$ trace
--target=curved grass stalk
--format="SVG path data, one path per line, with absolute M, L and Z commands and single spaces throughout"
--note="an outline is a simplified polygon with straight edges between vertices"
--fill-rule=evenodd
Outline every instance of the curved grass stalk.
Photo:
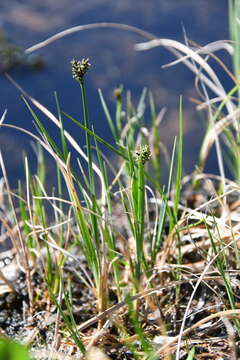
M 218 136 L 217 132 L 213 132 L 213 140 L 215 144 L 217 159 L 218 166 L 221 178 L 222 191 L 225 192 L 225 172 L 224 168 L 222 150 L 220 144 L 219 136 Z M 213 109 L 211 106 L 209 102 L 209 96 L 206 87 L 204 83 L 202 83 L 202 87 L 204 95 L 208 102 L 208 111 L 209 123 L 213 128 L 218 115 L 218 113 L 213 114 Z M 226 199 L 225 196 L 223 200 L 225 209 L 226 209 Z
M 228 43 L 232 43 L 232 41 L 228 40 L 223 40 L 210 43 L 202 47 L 199 45 L 194 43 L 193 41 L 189 40 L 189 43 L 195 45 L 198 49 L 194 50 L 196 54 L 204 55 L 208 55 L 216 60 L 220 65 L 223 69 L 234 82 L 237 83 L 237 79 L 235 77 L 228 69 L 222 60 L 214 54 L 212 54 L 216 51 L 224 49 L 227 51 L 230 56 L 232 56 L 234 51 L 233 46 Z M 162 66 L 162 68 L 166 68 L 177 65 L 178 64 L 183 62 L 184 60 L 191 59 L 191 55 L 187 55 L 180 57 L 180 58 Z M 222 44 L 223 46 L 220 45 Z
M 202 143 L 199 158 L 199 167 L 200 171 L 202 171 L 204 166 L 210 149 L 215 139 L 215 136 L 217 136 L 222 132 L 223 132 L 226 127 L 233 123 L 235 118 L 239 115 L 240 111 L 240 108 L 236 109 L 233 113 L 228 115 L 224 117 L 220 120 L 216 122 L 217 118 L 220 114 L 225 105 L 228 101 L 229 98 L 237 91 L 238 91 L 238 85 L 237 85 L 230 91 L 220 104 L 215 113 L 212 119 L 212 125 L 205 135 L 205 136 Z
M 114 28 L 133 32 L 142 36 L 150 40 L 151 39 L 155 39 L 156 37 L 152 34 L 149 32 L 143 30 L 134 26 L 129 25 L 120 23 L 102 22 L 98 23 L 96 23 L 81 25 L 69 28 L 54 35 L 41 42 L 34 45 L 26 49 L 25 48 L 25 53 L 28 54 L 45 47 L 54 42 L 62 38 L 72 34 L 78 32 L 85 30 L 104 28 Z
M 135 45 L 135 49 L 139 51 L 149 50 L 150 49 L 161 46 L 168 48 L 172 48 L 177 50 L 187 55 L 188 55 L 189 58 L 193 60 L 200 65 L 201 68 L 205 70 L 212 80 L 218 87 L 224 91 L 224 89 L 222 85 L 214 71 L 202 57 L 195 51 L 191 49 L 185 45 L 177 41 L 169 39 L 156 39 L 143 43 L 139 43 Z
M 197 53 L 191 49 L 190 49 L 185 45 L 177 41 L 169 39 L 155 39 L 150 41 L 142 43 L 135 44 L 135 49 L 138 51 L 143 51 L 151 49 L 157 47 L 161 46 L 165 47 L 176 56 L 179 58 L 182 58 L 182 53 L 186 54 L 200 66 L 200 68 L 205 70 L 209 77 L 201 73 L 199 73 L 199 69 L 190 61 L 186 59 L 182 59 L 182 62 L 194 73 L 199 76 L 204 83 L 213 91 L 220 97 L 225 97 L 226 93 L 221 83 L 213 69 L 209 66 L 207 62 Z M 229 113 L 232 114 L 236 106 L 230 101 L 225 104 Z

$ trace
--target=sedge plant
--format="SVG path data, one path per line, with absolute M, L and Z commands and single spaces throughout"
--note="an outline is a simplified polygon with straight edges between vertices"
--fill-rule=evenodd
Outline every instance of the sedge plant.
M 144 88 L 136 105 L 130 92 L 125 93 L 121 85 L 115 91 L 115 110 L 111 112 L 101 90 L 99 94 L 104 116 L 112 132 L 113 142 L 107 141 L 97 134 L 89 119 L 86 74 L 90 67 L 89 59 L 72 60 L 72 73 L 80 88 L 82 105 L 82 122 L 63 112 L 56 93 L 57 116 L 23 91 L 25 104 L 33 117 L 38 134 L 27 133 L 34 139 L 52 156 L 56 165 L 57 190 L 49 195 L 46 189 L 46 179 L 47 173 L 42 153 L 40 149 L 37 175 L 30 172 L 28 160 L 25 156 L 26 189 L 19 182 L 19 212 L 23 225 L 21 229 L 26 238 L 26 258 L 30 253 L 37 270 L 40 262 L 43 270 L 44 285 L 40 291 L 31 288 L 30 265 L 26 267 L 29 294 L 32 311 L 35 307 L 40 311 L 50 308 L 49 303 L 57 310 L 56 333 L 60 326 L 63 342 L 69 342 L 69 335 L 81 353 L 85 356 L 88 347 L 114 338 L 118 344 L 127 344 L 135 358 L 154 359 L 162 352 L 169 360 L 174 350 L 165 351 L 169 344 L 178 343 L 176 360 L 183 349 L 181 338 L 184 334 L 191 334 L 191 328 L 184 330 L 187 319 L 191 322 L 196 313 L 188 315 L 194 295 L 202 281 L 222 281 L 226 300 L 223 305 L 237 312 L 234 286 L 231 282 L 228 254 L 238 253 L 238 226 L 232 227 L 230 219 L 223 232 L 222 219 L 205 213 L 204 204 L 193 210 L 182 202 L 183 176 L 183 126 L 182 97 L 179 106 L 179 136 L 175 138 L 169 164 L 167 184 L 162 181 L 162 163 L 163 154 L 159 126 L 164 111 L 158 112 L 152 95 Z M 203 89 L 208 86 L 218 97 L 213 102 L 204 91 L 205 102 L 199 105 L 211 108 L 211 123 L 203 143 L 200 162 L 202 172 L 210 148 L 218 135 L 223 134 L 229 143 L 235 143 L 237 148 L 235 121 L 239 114 L 232 97 L 239 91 L 238 81 L 230 92 L 222 89 L 217 76 L 202 54 L 211 50 L 211 46 L 206 49 L 199 48 L 195 51 L 187 46 L 167 39 L 151 39 L 150 43 L 137 44 L 137 51 L 157 46 L 166 46 L 199 77 Z M 76 303 L 85 290 L 94 297 L 92 310 L 97 312 L 81 324 L 77 323 L 78 316 L 82 316 L 82 307 L 79 312 Z M 30 103 L 42 111 L 59 129 L 59 144 L 50 134 Z M 70 120 L 85 134 L 86 153 L 63 125 Z M 175 332 L 171 339 L 164 337 L 164 343 L 155 352 L 153 333 L 168 335 L 168 329 Z M 210 201 L 219 200 L 218 211 L 222 211 L 227 203 L 227 194 L 222 190 Z M 202 274 L 195 273 L 188 263 L 191 257 L 201 260 Z M 194 346 L 187 350 L 188 359 L 193 359 L 199 348 Z M 49 221 L 45 202 L 54 212 L 54 224 Z M 218 278 L 214 273 L 208 278 L 207 269 L 214 265 L 218 272 Z M 173 330 L 171 314 L 175 307 L 178 316 Z M 150 219 L 150 207 L 153 203 L 153 225 Z M 82 288 L 75 299 L 76 283 Z M 1 120 L 0 126 L 12 127 Z M 234 319 L 234 326 L 239 329 L 239 322 Z M 102 151 L 104 147 L 109 152 L 106 157 Z M 75 162 L 73 148 L 79 157 Z M 146 121 L 150 113 L 151 127 Z M 208 252 L 201 251 L 201 246 L 207 247 Z M 189 289 L 188 283 L 194 289 L 189 295 Z M 151 112 L 145 112 L 148 104 Z M 87 173 L 84 165 L 82 161 L 87 163 Z M 213 229 L 219 232 L 213 235 Z M 98 328 L 92 327 L 97 322 Z M 226 237 L 229 244 L 225 244 Z

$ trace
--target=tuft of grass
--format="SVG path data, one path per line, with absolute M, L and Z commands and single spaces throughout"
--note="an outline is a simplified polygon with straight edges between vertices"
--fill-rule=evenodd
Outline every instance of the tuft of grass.
M 36 134 L 5 122 L 5 112 L 1 118 L 0 126 L 24 132 L 36 141 L 37 170 L 35 175 L 30 169 L 28 157 L 24 157 L 25 183 L 19 182 L 16 194 L 10 189 L 2 155 L 0 160 L 4 181 L 1 190 L 4 213 L 0 212 L 0 219 L 7 233 L 12 239 L 25 283 L 27 300 L 24 304 L 24 318 L 33 320 L 38 313 L 45 315 L 26 342 L 29 347 L 46 347 L 41 334 L 47 330 L 54 336 L 50 345 L 52 353 L 61 355 L 72 348 L 77 358 L 92 358 L 97 351 L 95 347 L 103 347 L 98 353 L 106 360 L 113 352 L 137 359 L 180 359 L 182 353 L 189 360 L 201 356 L 202 348 L 207 348 L 211 357 L 211 347 L 197 346 L 209 342 L 209 334 L 204 332 L 206 323 L 213 325 L 213 348 L 221 345 L 214 343 L 218 329 L 218 319 L 230 318 L 222 323 L 226 328 L 224 339 L 234 359 L 234 340 L 239 341 L 238 279 L 236 274 L 239 270 L 239 153 L 238 134 L 239 110 L 235 95 L 239 93 L 238 70 L 238 58 L 233 59 L 235 75 L 231 74 L 213 52 L 221 46 L 231 52 L 232 47 L 224 42 L 201 47 L 190 47 L 188 41 L 184 44 L 168 39 L 158 39 L 147 33 L 125 25 L 117 25 L 123 29 L 136 31 L 150 41 L 135 45 L 139 52 L 162 45 L 178 57 L 170 66 L 182 62 L 195 74 L 202 97 L 196 108 L 206 110 L 208 126 L 201 148 L 197 172 L 188 177 L 183 176 L 184 119 L 182 96 L 179 103 L 179 130 L 174 139 L 167 169 L 168 177 L 165 185 L 162 179 L 162 160 L 165 154 L 159 129 L 165 110 L 159 111 L 152 93 L 144 88 L 137 103 L 132 101 L 131 91 L 125 92 L 122 85 L 115 90 L 115 108 L 112 113 L 102 91 L 98 92 L 105 119 L 111 129 L 113 141 L 106 141 L 102 135 L 95 132 L 88 103 L 86 73 L 90 66 L 88 59 L 72 60 L 72 72 L 80 87 L 82 121 L 62 111 L 60 100 L 55 92 L 56 116 L 14 83 L 22 93 L 23 100 L 35 124 Z M 235 84 L 230 91 L 226 91 L 214 69 L 208 62 L 208 55 L 215 59 L 229 75 Z M 213 143 L 216 147 L 220 177 L 202 173 Z M 238 2 L 229 1 L 232 39 L 238 39 Z M 56 187 L 49 193 L 45 152 L 52 157 L 56 176 Z M 226 143 L 235 177 L 234 181 L 226 178 L 221 145 Z M 65 128 L 65 122 L 70 120 L 85 136 L 83 147 Z M 47 123 L 35 112 L 35 106 L 55 125 L 59 135 L 59 140 L 49 134 Z M 1 281 L 15 294 L 18 290 L 0 270 Z M 71 32 L 98 26 L 75 27 Z M 46 41 L 48 43 L 63 36 L 66 32 Z M 115 23 L 101 25 L 117 27 Z M 195 345 L 186 346 L 186 340 Z

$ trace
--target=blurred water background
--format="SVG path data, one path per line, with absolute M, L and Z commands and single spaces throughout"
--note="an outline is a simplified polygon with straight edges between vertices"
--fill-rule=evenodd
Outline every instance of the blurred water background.
M 52 111 L 56 113 L 56 108 L 53 92 L 57 91 L 62 109 L 74 117 L 81 118 L 82 114 L 79 87 L 71 78 L 70 59 L 75 58 L 89 57 L 93 66 L 87 77 L 87 89 L 90 117 L 97 134 L 110 141 L 111 135 L 100 105 L 97 89 L 101 88 L 109 104 L 113 106 L 113 89 L 123 83 L 124 90 L 131 90 L 134 102 L 138 99 L 144 86 L 152 91 L 159 110 L 164 106 L 168 108 L 160 128 L 160 136 L 167 147 L 171 148 L 174 136 L 177 135 L 179 96 L 183 94 L 184 114 L 184 167 L 187 172 L 193 171 L 204 130 L 204 116 L 195 112 L 195 106 L 188 99 L 197 95 L 194 86 L 194 77 L 182 64 L 166 69 L 160 69 L 162 65 L 174 59 L 164 48 L 157 48 L 147 52 L 134 52 L 134 44 L 146 40 L 142 37 L 130 32 L 114 29 L 100 29 L 80 32 L 64 38 L 36 52 L 44 61 L 46 66 L 41 70 L 35 71 L 27 67 L 18 67 L 11 71 L 11 75 L 24 89 Z M 188 37 L 201 45 L 214 41 L 229 38 L 228 25 L 227 0 L 200 0 L 196 1 L 184 0 L 175 1 L 167 0 L 120 0 L 116 1 L 104 0 L 21 0 L 0 0 L 0 25 L 11 42 L 24 49 L 29 47 L 58 32 L 73 26 L 105 21 L 123 23 L 136 26 L 161 38 L 168 38 L 183 41 L 183 24 Z M 0 129 L 0 146 L 11 182 L 16 186 L 16 179 L 23 176 L 23 149 L 34 163 L 35 156 L 29 138 L 12 130 Z M 18 92 L 2 74 L 0 80 L 0 114 L 8 108 L 6 122 L 33 130 L 32 119 Z M 84 141 L 83 133 L 69 121 L 65 121 L 66 128 L 75 134 L 81 145 Z M 217 172 L 214 151 L 208 163 L 208 171 Z M 47 119 L 41 116 L 47 128 L 54 134 L 56 130 Z M 223 52 L 222 58 L 230 67 L 231 61 Z M 227 79 L 220 76 L 225 86 L 230 86 Z M 51 178 L 51 165 L 48 169 Z

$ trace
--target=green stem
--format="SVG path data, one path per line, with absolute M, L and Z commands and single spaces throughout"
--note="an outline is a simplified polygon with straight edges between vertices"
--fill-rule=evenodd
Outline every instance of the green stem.
M 90 196 L 92 203 L 92 212 L 90 216 L 91 218 L 94 236 L 94 237 L 96 244 L 98 250 L 100 245 L 99 239 L 98 228 L 97 220 L 95 214 L 97 210 L 96 203 L 94 176 L 92 163 L 91 142 L 89 132 L 85 131 L 86 144 L 87 150 L 88 162 L 89 162 L 88 166 L 89 180 Z M 81 86 L 82 102 L 83 106 L 84 122 L 86 129 L 90 130 L 89 127 L 89 120 L 87 106 L 87 101 L 85 88 L 83 79 L 79 80 L 80 88 Z
M 89 173 L 89 177 L 90 189 L 91 195 L 94 195 L 95 193 L 94 179 L 92 163 L 91 144 L 89 132 L 85 132 L 86 144 L 87 149 L 87 153 L 89 164 L 88 169 Z M 89 118 L 87 108 L 87 101 L 85 88 L 83 79 L 82 81 L 79 81 L 80 86 L 81 90 L 82 98 L 83 109 L 84 119 L 84 124 L 87 129 L 90 130 L 89 123 Z

